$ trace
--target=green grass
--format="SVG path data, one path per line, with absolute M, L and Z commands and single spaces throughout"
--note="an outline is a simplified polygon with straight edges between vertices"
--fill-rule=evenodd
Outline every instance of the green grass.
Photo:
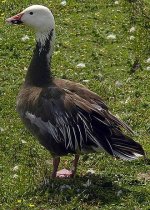
M 27 0 L 17 0 L 13 1 L 3 0 L 0 4 L 0 100 L 0 110 L 1 114 L 0 127 L 1 160 L 0 167 L 1 180 L 0 187 L 1 196 L 0 209 L 5 210 L 26 210 L 30 209 L 39 210 L 62 209 L 84 209 L 145 210 L 150 209 L 150 145 L 149 141 L 150 131 L 150 71 L 146 69 L 150 64 L 146 64 L 146 60 L 150 57 L 150 44 L 149 40 L 150 36 L 150 5 L 149 0 L 142 1 L 136 0 L 132 1 L 120 0 L 118 5 L 112 0 L 85 0 L 67 1 L 67 5 L 64 7 L 60 5 L 61 1 L 35 0 L 31 1 Z M 15 104 L 16 96 L 23 81 L 28 66 L 30 61 L 34 44 L 34 33 L 27 28 L 22 26 L 9 26 L 4 23 L 5 18 L 15 14 L 28 6 L 35 3 L 43 4 L 52 9 L 56 22 L 56 30 L 57 34 L 52 66 L 53 70 L 53 74 L 57 77 L 65 78 L 82 83 L 100 95 L 106 102 L 109 106 L 112 112 L 117 115 L 131 126 L 136 133 L 135 139 L 142 144 L 147 154 L 148 161 L 141 160 L 132 162 L 126 162 L 119 160 L 115 160 L 105 154 L 92 154 L 88 156 L 82 156 L 79 164 L 77 177 L 72 180 L 50 180 L 46 184 L 52 168 L 51 158 L 48 152 L 38 144 L 36 140 L 28 133 L 22 124 L 15 110 L 16 108 Z M 72 156 L 62 158 L 61 167 L 69 166 Z M 112 33 L 116 35 L 116 40 L 108 40 L 106 37 Z M 140 67 L 135 70 L 131 71 L 133 65 L 136 59 Z M 76 65 L 81 62 L 85 63 L 86 67 L 81 69 L 77 68 Z M 24 35 L 28 35 L 30 39 L 24 42 L 20 40 Z M 91 175 L 86 172 L 90 169 L 94 169 L 95 174 Z M 136 28 L 135 32 L 131 33 L 129 31 L 132 26 Z M 130 36 L 134 36 L 134 40 L 130 40 Z M 90 186 L 84 185 L 90 182 Z

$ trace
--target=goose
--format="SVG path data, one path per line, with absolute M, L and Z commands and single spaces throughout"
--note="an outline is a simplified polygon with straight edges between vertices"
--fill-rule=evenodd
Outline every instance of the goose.
M 39 143 L 45 147 L 51 154 L 53 159 L 53 167 L 51 175 L 52 178 L 58 177 L 62 177 L 66 178 L 75 176 L 80 155 L 87 153 L 92 153 L 104 151 L 114 157 L 126 160 L 133 160 L 146 155 L 145 154 L 144 150 L 140 144 L 127 135 L 124 131 L 132 132 L 131 128 L 125 123 L 112 114 L 100 96 L 90 90 L 81 84 L 67 80 L 54 78 L 51 71 L 51 64 L 55 35 L 55 22 L 52 12 L 47 7 L 40 5 L 31 5 L 20 13 L 5 20 L 7 23 L 16 24 L 24 24 L 34 29 L 36 36 L 36 44 L 30 64 L 23 84 L 17 98 L 17 111 L 19 114 L 22 121 L 30 132 L 38 139 Z M 60 161 L 60 157 L 64 156 L 69 154 L 73 154 L 74 158 L 72 166 L 70 170 L 64 169 L 58 171 Z

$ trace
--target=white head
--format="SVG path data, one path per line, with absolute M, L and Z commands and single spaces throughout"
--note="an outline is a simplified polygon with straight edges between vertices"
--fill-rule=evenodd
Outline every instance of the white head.
M 46 7 L 41 5 L 32 5 L 24 10 L 20 13 L 7 19 L 6 18 L 6 22 L 13 24 L 24 24 L 32 28 L 36 31 L 36 40 L 41 43 L 41 46 L 40 53 L 46 42 L 50 37 L 48 36 L 51 34 L 51 30 L 53 32 L 50 40 L 50 44 L 51 46 L 50 51 L 48 55 L 48 57 L 52 55 L 54 43 L 55 35 L 55 23 L 53 15 L 50 10 Z
M 51 30 L 52 29 L 54 29 L 55 25 L 54 18 L 51 12 L 47 7 L 40 5 L 32 5 L 24 10 L 20 13 L 12 17 L 7 19 L 6 21 L 13 24 L 24 24 L 31 27 L 37 31 L 35 32 L 44 33 L 45 33 Z

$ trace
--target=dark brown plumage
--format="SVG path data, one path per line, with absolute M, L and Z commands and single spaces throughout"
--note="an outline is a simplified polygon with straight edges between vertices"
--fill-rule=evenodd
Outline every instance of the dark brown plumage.
M 45 148 L 50 151 L 54 159 L 54 168 L 52 173 L 52 177 L 56 176 L 60 158 L 59 157 L 70 153 L 75 154 L 75 158 L 72 171 L 68 176 L 75 175 L 77 164 L 80 154 L 84 153 L 105 151 L 114 157 L 118 157 L 123 159 L 132 160 L 144 155 L 144 151 L 141 145 L 123 133 L 122 128 L 132 133 L 130 127 L 110 113 L 107 106 L 99 96 L 82 85 L 66 80 L 53 78 L 51 73 L 50 66 L 52 54 L 52 45 L 54 33 L 54 25 L 52 15 L 50 21 L 49 19 L 50 28 L 45 32 L 42 25 L 38 26 L 42 37 L 37 38 L 37 41 L 32 60 L 27 73 L 25 81 L 19 94 L 17 100 L 17 110 L 22 120 L 26 126 Z M 33 19 L 28 18 L 29 24 L 25 18 L 28 13 L 29 16 L 29 11 L 36 15 L 36 13 L 40 13 L 41 17 L 49 16 L 50 11 L 46 8 L 42 6 L 31 6 L 22 12 L 21 18 L 18 23 L 23 22 L 28 25 L 33 24 Z M 15 23 L 15 16 L 9 19 L 9 22 Z

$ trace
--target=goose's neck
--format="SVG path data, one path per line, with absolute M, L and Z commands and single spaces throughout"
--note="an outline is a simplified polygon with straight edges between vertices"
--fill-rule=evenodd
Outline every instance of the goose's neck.
M 35 47 L 33 56 L 26 76 L 25 83 L 29 85 L 41 86 L 45 86 L 49 84 L 50 83 L 52 79 L 51 68 L 51 60 L 53 51 L 54 39 L 55 33 L 54 29 L 51 29 L 50 31 L 43 33 L 37 33 L 36 36 L 36 47 Z

